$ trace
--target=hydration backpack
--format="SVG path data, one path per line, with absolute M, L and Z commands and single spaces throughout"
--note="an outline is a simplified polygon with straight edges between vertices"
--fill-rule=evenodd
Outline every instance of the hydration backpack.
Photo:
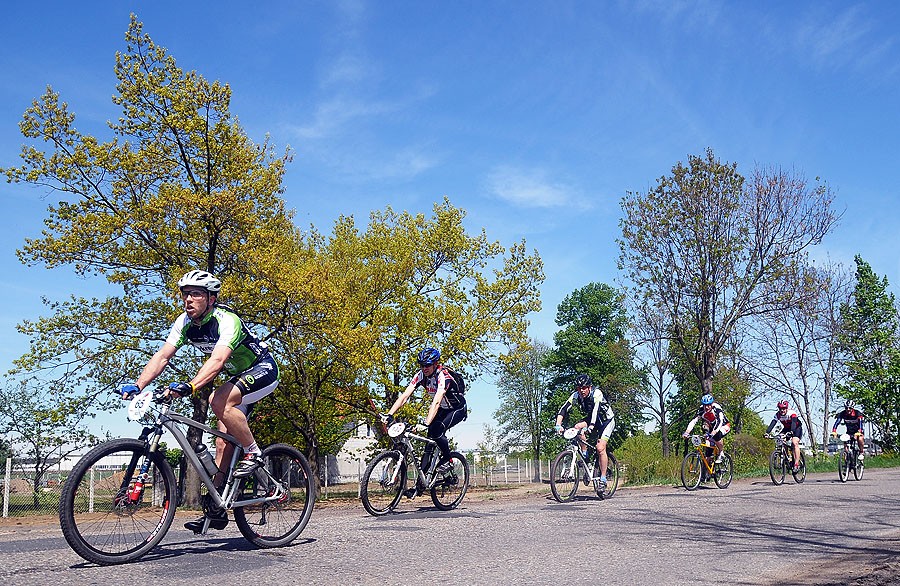
M 466 391 L 466 384 L 464 379 L 461 374 L 453 370 L 448 367 L 444 367 L 446 371 L 454 380 L 457 386 L 458 392 L 464 395 Z
M 445 396 L 448 403 L 451 408 L 456 408 L 465 403 L 465 394 L 466 386 L 463 377 L 457 372 L 445 366 L 442 367 L 445 376 L 451 377 L 455 384 L 456 390 L 452 392 L 448 392 Z

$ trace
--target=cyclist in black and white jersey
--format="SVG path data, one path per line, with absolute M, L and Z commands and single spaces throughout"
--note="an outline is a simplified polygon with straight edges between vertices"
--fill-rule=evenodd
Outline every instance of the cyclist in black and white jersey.
M 422 350 L 417 356 L 420 369 L 414 376 L 403 393 L 398 398 L 384 417 L 385 422 L 390 422 L 397 411 L 407 402 L 418 386 L 424 387 L 427 396 L 432 398 L 424 424 L 428 426 L 428 437 L 434 440 L 440 451 L 440 458 L 435 467 L 443 466 L 451 460 L 449 441 L 446 434 L 449 429 L 467 418 L 467 407 L 464 394 L 460 390 L 459 386 L 447 368 L 440 364 L 440 353 L 437 349 L 428 347 Z M 428 471 L 433 457 L 433 446 L 429 444 L 424 451 L 421 466 L 422 471 Z M 410 496 L 424 492 L 424 486 L 420 484 L 409 490 Z
M 558 411 L 555 429 L 560 434 L 563 430 L 562 424 L 574 407 L 578 408 L 584 418 L 573 426 L 583 430 L 578 438 L 584 450 L 596 438 L 595 446 L 599 457 L 600 484 L 605 486 L 608 466 L 607 445 L 615 427 L 614 411 L 600 389 L 593 388 L 590 376 L 585 374 L 581 374 L 575 377 L 575 385 L 576 389 Z
M 265 344 L 260 342 L 233 311 L 216 303 L 221 286 L 220 280 L 206 271 L 194 270 L 185 274 L 178 282 L 184 305 L 184 312 L 176 319 L 165 342 L 149 361 L 134 384 L 123 385 L 121 392 L 124 400 L 138 393 L 160 375 L 181 346 L 190 344 L 209 356 L 196 375 L 188 382 L 172 383 L 167 392 L 179 397 L 193 394 L 212 382 L 222 371 L 230 378 L 210 394 L 209 403 L 218 420 L 218 427 L 236 438 L 243 445 L 244 457 L 235 467 L 234 477 L 247 477 L 259 466 L 261 451 L 248 427 L 247 416 L 252 405 L 275 390 L 279 381 L 279 371 Z M 221 468 L 223 462 L 229 462 L 233 453 L 233 445 L 217 438 L 216 463 Z M 227 513 L 222 510 L 210 515 L 210 528 L 223 529 L 228 523 Z M 197 532 L 202 529 L 204 516 L 196 521 L 187 523 L 186 527 Z M 213 480 L 218 483 L 224 479 L 218 472 Z

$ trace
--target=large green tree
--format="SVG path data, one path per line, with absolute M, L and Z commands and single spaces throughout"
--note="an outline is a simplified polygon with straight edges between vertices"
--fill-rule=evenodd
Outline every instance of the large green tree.
M 590 375 L 595 386 L 601 389 L 613 406 L 616 419 L 616 429 L 611 442 L 617 445 L 643 425 L 645 419 L 642 412 L 644 389 L 642 374 L 634 365 L 634 351 L 627 337 L 628 320 L 622 294 L 611 286 L 601 283 L 590 283 L 567 296 L 558 307 L 556 323 L 561 328 L 554 336 L 554 346 L 547 356 L 546 364 L 552 374 L 546 412 L 555 411 L 572 391 L 574 378 L 581 373 Z
M 49 208 L 42 236 L 28 240 L 18 254 L 22 262 L 107 280 L 109 296 L 102 300 L 75 295 L 66 300 L 45 299 L 49 315 L 18 326 L 32 341 L 29 352 L 15 362 L 19 373 L 41 372 L 53 386 L 86 396 L 85 409 L 111 407 L 109 391 L 120 383 L 132 381 L 153 352 L 162 344 L 169 324 L 179 310 L 173 299 L 175 279 L 191 267 L 216 273 L 224 281 L 224 296 L 239 306 L 245 318 L 275 332 L 283 325 L 287 297 L 277 278 L 292 259 L 297 237 L 279 194 L 287 155 L 276 156 L 268 145 L 255 145 L 230 113 L 231 88 L 177 67 L 175 59 L 143 33 L 141 24 L 134 15 L 125 37 L 127 50 L 116 55 L 117 90 L 112 100 L 121 110 L 104 139 L 79 132 L 67 104 L 51 88 L 26 111 L 19 128 L 30 143 L 21 149 L 22 165 L 2 169 L 8 180 L 49 188 L 60 197 Z M 198 366 L 198 357 L 183 351 L 160 382 L 189 378 Z M 191 399 L 194 419 L 206 421 L 208 406 L 205 395 Z
M 638 306 L 646 299 L 665 314 L 671 337 L 704 392 L 712 392 L 718 358 L 741 318 L 763 314 L 789 301 L 791 292 L 774 289 L 783 273 L 793 270 L 810 246 L 818 244 L 836 222 L 830 189 L 821 183 L 811 188 L 801 176 L 778 169 L 756 169 L 747 179 L 737 172 L 737 164 L 722 163 L 709 148 L 703 156 L 690 156 L 686 164 L 678 161 L 669 174 L 660 178 L 654 188 L 645 193 L 630 193 L 623 197 L 619 262 Z
M 308 446 L 311 454 L 336 452 L 361 416 L 372 419 L 375 412 L 388 409 L 417 368 L 415 358 L 422 346 L 434 346 L 442 350 L 443 361 L 465 374 L 469 393 L 477 393 L 476 374 L 495 368 L 501 357 L 511 357 L 526 343 L 527 315 L 540 309 L 539 287 L 544 278 L 539 255 L 526 252 L 524 241 L 507 248 L 488 239 L 484 231 L 469 235 L 464 225 L 465 212 L 445 200 L 434 205 L 431 215 L 386 210 L 373 212 L 365 229 L 359 229 L 353 217 L 339 217 L 327 238 L 314 233 L 307 240 L 313 253 L 300 283 L 313 283 L 310 291 L 296 297 L 305 301 L 294 306 L 292 318 L 302 326 L 286 328 L 277 334 L 278 342 L 293 358 L 282 370 L 284 391 L 270 400 L 275 407 L 261 424 L 283 434 L 289 431 L 300 445 Z M 412 401 L 407 410 L 414 414 L 424 404 Z
M 875 427 L 881 436 L 885 449 L 894 450 L 900 448 L 900 324 L 894 295 L 888 292 L 888 279 L 875 274 L 870 265 L 858 255 L 854 258 L 856 266 L 856 283 L 851 299 L 840 308 L 842 326 L 839 338 L 841 347 L 847 356 L 847 380 L 836 389 L 843 397 L 855 400 L 863 406 L 866 417 Z

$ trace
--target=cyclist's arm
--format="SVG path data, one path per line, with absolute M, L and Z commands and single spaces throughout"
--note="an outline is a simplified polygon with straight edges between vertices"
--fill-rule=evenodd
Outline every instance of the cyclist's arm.
M 388 412 L 388 415 L 394 415 L 408 400 L 411 395 L 412 395 L 422 379 L 422 374 L 420 370 L 410 382 L 405 390 L 398 397 Z
M 773 418 L 768 427 L 765 433 L 770 434 L 774 428 L 779 422 L 777 418 Z
M 562 425 L 563 420 L 568 417 L 568 415 L 573 406 L 572 401 L 571 395 L 563 404 L 560 408 L 558 412 L 556 421 L 556 425 Z
M 151 358 L 145 366 L 141 374 L 135 383 L 138 387 L 142 390 L 160 375 L 178 349 L 167 341 Z
M 697 416 L 692 419 L 689 423 L 684 433 L 685 434 L 690 434 L 693 429 L 698 421 L 699 420 L 699 416 Z
M 195 390 L 202 388 L 214 380 L 224 368 L 226 363 L 234 351 L 229 346 L 223 345 L 216 345 L 211 354 L 201 367 L 190 383 Z
M 602 392 L 598 389 L 593 389 L 593 408 L 588 418 L 586 418 L 588 425 L 596 426 L 598 422 L 598 418 L 600 406 L 604 399 Z

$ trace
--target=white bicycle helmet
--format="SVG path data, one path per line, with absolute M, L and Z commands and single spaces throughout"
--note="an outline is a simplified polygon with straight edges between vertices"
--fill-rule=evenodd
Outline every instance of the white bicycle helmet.
M 192 286 L 204 288 L 209 292 L 218 294 L 221 287 L 221 281 L 210 273 L 200 270 L 192 270 L 185 274 L 177 283 L 180 290 L 187 286 Z

